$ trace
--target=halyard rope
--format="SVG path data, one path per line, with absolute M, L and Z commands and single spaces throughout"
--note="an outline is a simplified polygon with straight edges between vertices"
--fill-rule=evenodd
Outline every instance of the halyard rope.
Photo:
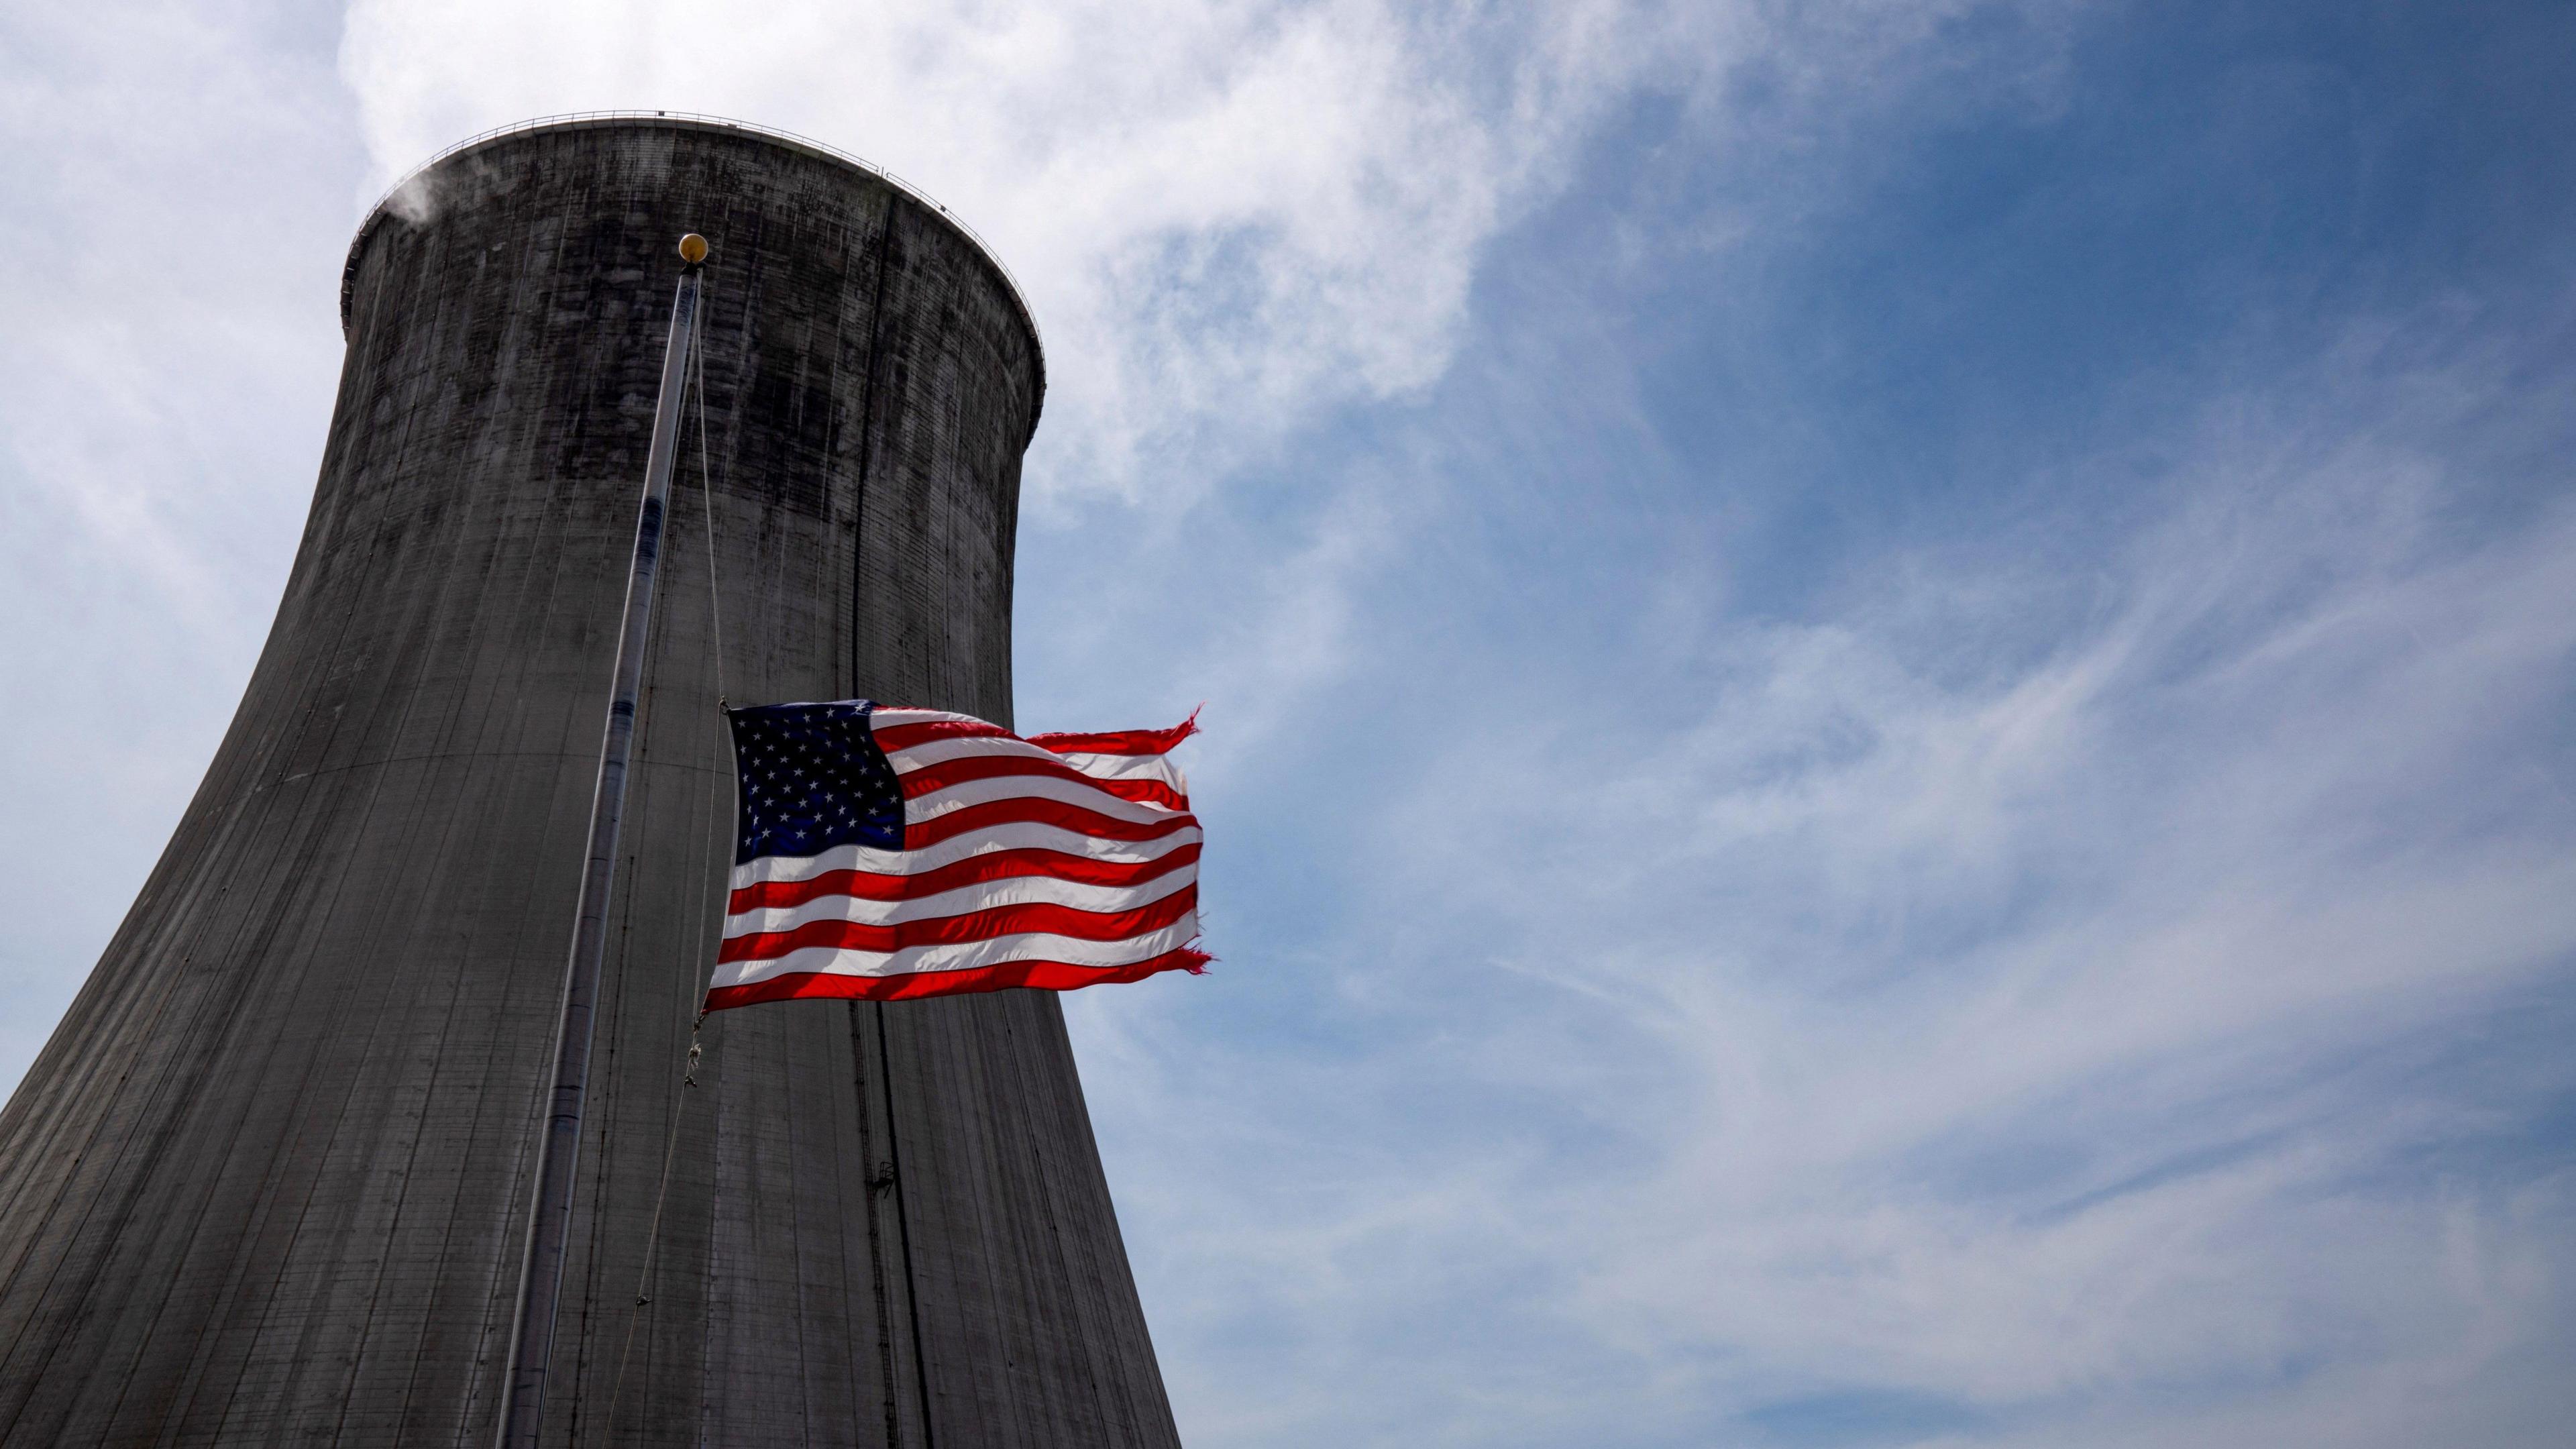
M 706 1013 L 702 1008 L 692 1022 L 680 1094 L 673 1105 L 637 1289 L 604 1418 L 612 1441 L 635 1336 L 645 1307 L 649 1305 L 659 1240 L 683 1117 L 703 1054 L 700 1036 Z M 706 395 L 703 345 L 693 345 L 692 355 L 701 463 L 701 491 L 708 574 L 712 651 L 720 709 L 725 698 L 724 651 L 716 561 L 715 522 L 706 416 Z M 703 343 L 704 311 L 702 306 L 692 318 L 696 344 Z
M 706 392 L 704 371 L 704 349 L 702 344 L 692 349 L 701 459 L 701 486 L 707 556 L 711 627 L 717 689 L 720 707 L 725 698 L 723 638 L 716 566 L 715 515 L 712 494 L 706 418 Z M 703 343 L 704 307 L 693 316 L 693 324 Z
M 669 1183 L 672 1172 L 681 1122 L 702 1056 L 700 1034 L 706 1013 L 701 1009 L 692 1024 L 681 1093 L 672 1108 L 670 1132 L 668 1136 L 636 1294 L 604 1418 L 613 1442 L 616 1414 L 623 1398 L 622 1392 L 637 1327 L 650 1300 L 650 1290 Z

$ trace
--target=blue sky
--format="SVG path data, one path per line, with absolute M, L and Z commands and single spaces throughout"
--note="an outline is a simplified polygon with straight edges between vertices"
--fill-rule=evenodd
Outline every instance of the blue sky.
M 161 841 L 203 768 L 266 628 L 309 494 L 338 363 L 334 281 L 350 229 L 382 186 L 441 144 L 519 116 L 619 104 L 709 110 L 806 131 L 889 164 L 968 216 L 1023 276 L 1048 336 L 1054 392 L 1030 465 L 1020 581 L 1020 719 L 1037 728 L 1150 724 L 1208 702 L 1196 754 L 1215 971 L 1067 999 L 1095 1119 L 1184 1434 L 1194 1445 L 2542 1445 L 2576 1414 L 2576 713 L 2576 112 L 2576 14 L 2556 5 L 1231 5 L 629 7 L 606 45 L 600 8 L 361 3 L 349 9 L 35 4 L 0 20 L 0 335 L 1 739 L 0 1077 L 24 1069 L 148 864 L 68 842 Z

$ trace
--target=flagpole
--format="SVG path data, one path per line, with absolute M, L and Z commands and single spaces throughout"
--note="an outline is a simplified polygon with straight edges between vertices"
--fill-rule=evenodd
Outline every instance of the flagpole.
M 607 921 L 660 548 L 681 420 L 680 407 L 695 335 L 705 240 L 693 232 L 679 242 L 683 259 L 661 377 L 603 739 L 574 935 L 565 973 L 547 1113 L 541 1128 L 534 1190 L 497 1427 L 497 1449 L 533 1449 L 538 1444 L 560 1292 Z

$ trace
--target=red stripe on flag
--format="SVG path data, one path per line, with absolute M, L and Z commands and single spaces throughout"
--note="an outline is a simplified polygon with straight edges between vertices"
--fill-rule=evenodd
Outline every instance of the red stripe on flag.
M 1165 753 L 1199 731 L 1196 721 L 1198 712 L 1194 710 L 1191 716 L 1180 724 L 1167 729 L 1101 732 L 1097 733 L 1048 733 L 1026 737 L 1026 742 L 1057 753 L 1084 753 L 1152 755 Z
M 1007 731 L 986 722 L 975 720 L 937 720 L 906 724 L 872 727 L 871 735 L 881 750 L 890 754 L 930 740 L 969 737 L 992 737 L 1011 738 Z
M 727 914 L 767 908 L 789 908 L 832 895 L 879 901 L 918 899 L 974 884 L 1012 878 L 1041 877 L 1099 886 L 1137 886 L 1199 860 L 1201 847 L 1196 843 L 1175 848 L 1152 860 L 1140 862 L 1100 861 L 1041 848 L 1010 849 L 979 854 L 915 875 L 897 875 L 851 870 L 828 872 L 808 879 L 759 882 L 732 891 Z
M 907 822 L 903 848 L 916 851 L 955 837 L 1006 823 L 1027 822 L 1054 826 L 1096 839 L 1130 841 L 1155 839 L 1198 824 L 1194 816 L 1180 812 L 1154 822 L 1128 822 L 1060 801 L 1034 796 L 1009 798 L 960 807 L 925 821 Z
M 824 948 L 885 952 L 920 946 L 965 944 L 1007 935 L 1048 934 L 1090 941 L 1117 941 L 1172 925 L 1196 907 L 1196 887 L 1194 883 L 1149 904 L 1126 911 L 1094 912 L 1052 903 L 1022 903 L 949 916 L 882 925 L 842 920 L 815 921 L 784 932 L 753 933 L 725 938 L 719 952 L 718 963 L 768 959 L 801 949 Z
M 789 973 L 755 983 L 710 990 L 704 1006 L 710 1011 L 788 999 L 836 999 L 899 1000 L 941 995 L 978 993 L 1020 987 L 1067 991 L 1094 984 L 1130 982 L 1175 969 L 1197 974 L 1213 959 L 1202 951 L 1186 948 L 1138 962 L 1114 967 L 1093 967 L 1053 961 L 1012 961 L 981 968 L 871 976 L 831 973 Z
M 1178 810 L 1188 809 L 1187 797 L 1161 781 L 1146 779 L 1108 779 L 1092 776 L 1058 761 L 1021 755 L 970 755 L 926 765 L 898 777 L 906 799 L 915 799 L 967 781 L 1017 776 L 1035 776 L 1061 779 L 1091 787 L 1124 800 Z

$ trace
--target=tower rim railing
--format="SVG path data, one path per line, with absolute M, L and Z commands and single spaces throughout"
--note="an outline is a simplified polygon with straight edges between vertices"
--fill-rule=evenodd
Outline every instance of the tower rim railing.
M 684 111 L 631 109 L 568 112 L 530 118 L 487 129 L 448 145 L 410 169 L 384 190 L 361 220 L 348 249 L 340 285 L 340 318 L 345 338 L 352 323 L 356 275 L 366 241 L 394 198 L 421 176 L 462 154 L 504 138 L 537 132 L 640 124 L 743 134 L 781 144 L 850 168 L 881 182 L 935 214 L 972 244 L 1001 280 L 1030 335 L 1036 372 L 1036 397 L 1030 427 L 1033 434 L 1047 386 L 1044 337 L 1024 289 L 992 243 L 965 220 L 916 184 L 885 167 L 837 146 L 781 128 L 708 113 Z

